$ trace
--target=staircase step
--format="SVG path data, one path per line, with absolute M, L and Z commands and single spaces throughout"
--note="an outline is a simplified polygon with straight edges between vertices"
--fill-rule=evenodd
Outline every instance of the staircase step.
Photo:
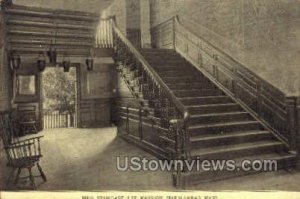
M 191 136 L 201 135 L 208 134 L 213 134 L 226 133 L 234 131 L 241 131 L 258 130 L 262 130 L 262 128 L 261 124 L 257 121 L 240 121 L 236 122 L 225 122 L 212 124 L 192 125 L 189 127 L 189 131 Z
M 177 97 L 182 98 L 196 97 L 211 96 L 218 96 L 223 95 L 223 92 L 221 90 L 217 89 L 202 89 L 200 90 L 197 89 L 193 90 L 177 90 L 174 92 Z
M 186 60 L 181 57 L 177 56 L 173 54 L 168 53 L 166 54 L 152 54 L 144 53 L 144 57 L 145 57 L 147 61 L 151 62 L 160 63 L 171 63 L 186 62 Z
M 266 152 L 274 152 L 281 151 L 287 148 L 285 146 L 282 142 L 273 140 L 268 140 L 266 141 L 261 141 L 245 143 L 228 145 L 222 146 L 211 146 L 207 148 L 196 149 L 192 149 L 191 154 L 192 158 L 199 158 L 203 160 L 208 159 L 224 159 L 224 157 L 226 157 L 225 159 L 237 158 L 238 157 L 250 155 L 258 154 Z
M 181 102 L 185 105 L 187 106 L 198 105 L 218 104 L 219 103 L 225 104 L 226 103 L 232 103 L 233 101 L 230 97 L 226 96 L 206 96 L 204 97 L 190 97 L 180 98 Z
M 189 77 L 163 77 L 163 79 L 166 84 L 181 83 L 187 83 L 185 84 L 194 83 L 204 83 L 204 84 L 208 82 L 208 80 L 195 78 Z
M 269 139 L 273 139 L 273 138 L 272 134 L 268 131 L 240 131 L 236 131 L 234 132 L 223 134 L 203 135 L 192 137 L 190 139 L 192 146 L 192 148 L 199 148 L 215 146 L 227 145 L 241 143 L 256 141 Z
M 216 89 L 216 88 L 212 83 L 208 82 L 203 82 L 199 83 L 195 82 L 196 83 L 192 82 L 188 82 L 190 83 L 169 83 L 167 84 L 170 89 L 174 90 L 178 90 L 193 89 Z
M 177 74 L 180 74 L 182 76 L 187 76 L 201 78 L 207 79 L 205 77 L 201 76 L 201 74 L 194 73 L 196 72 L 191 70 L 183 71 L 169 70 L 167 71 L 160 71 L 158 74 L 162 77 L 176 77 L 180 76 Z
M 227 112 L 223 113 L 215 113 L 196 115 L 191 115 L 190 122 L 191 125 L 196 124 L 205 124 L 227 122 L 233 122 L 242 121 L 253 120 L 250 114 L 246 112 Z
M 196 106 L 198 105 L 191 106 L 187 106 L 188 110 L 189 110 L 190 114 L 194 115 L 198 114 L 215 113 L 220 113 L 234 111 L 240 111 L 243 109 L 236 103 L 229 103 L 225 104 L 212 104 L 202 105 Z
M 182 65 L 174 64 L 164 64 L 150 63 L 150 64 L 154 70 L 158 73 L 159 73 L 167 71 L 178 71 L 179 75 L 181 71 L 184 70 L 192 72 L 194 70 L 190 69 L 187 69 L 187 64 L 180 64 Z
M 222 180 L 235 177 L 246 175 L 263 172 L 271 172 L 269 171 L 257 171 L 253 170 L 249 171 L 243 171 L 242 168 L 242 163 L 244 160 L 248 160 L 252 162 L 256 160 L 262 161 L 269 161 L 267 160 L 276 161 L 277 163 L 277 170 L 284 168 L 288 168 L 294 165 L 295 163 L 295 159 L 296 159 L 295 155 L 287 153 L 288 152 L 275 152 L 271 153 L 261 153 L 244 157 L 242 158 L 234 159 L 236 169 L 235 171 L 231 171 L 229 167 L 229 171 L 226 166 L 222 169 L 205 171 L 203 170 L 198 171 L 195 169 L 188 174 L 187 179 L 188 185 L 193 185 L 201 183 L 214 181 L 218 180 Z

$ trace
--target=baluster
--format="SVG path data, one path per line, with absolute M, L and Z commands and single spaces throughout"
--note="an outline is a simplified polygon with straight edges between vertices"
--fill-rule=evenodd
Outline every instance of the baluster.
M 139 110 L 139 136 L 140 140 L 143 140 L 143 131 L 142 133 L 143 129 L 143 110 L 141 107 Z
M 129 135 L 129 108 L 127 104 L 126 111 L 126 130 Z
M 297 151 L 297 139 L 295 138 L 298 138 L 297 127 L 298 127 L 297 120 L 297 98 L 295 97 L 289 97 L 286 99 L 287 111 L 287 119 L 288 131 L 289 135 L 287 135 L 288 140 L 290 145 L 291 151 Z

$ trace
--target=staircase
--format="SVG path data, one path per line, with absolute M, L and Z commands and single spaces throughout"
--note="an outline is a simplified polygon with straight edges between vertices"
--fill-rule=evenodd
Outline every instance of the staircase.
M 278 160 L 278 167 L 283 167 L 292 162 L 296 155 L 289 154 L 288 149 L 283 142 L 277 139 L 271 132 L 264 128 L 260 121 L 256 120 L 233 99 L 226 95 L 203 75 L 184 59 L 172 50 L 154 49 L 143 49 L 142 53 L 146 59 L 176 96 L 191 113 L 189 127 L 192 159 L 200 158 L 201 160 L 208 159 L 235 159 L 237 163 L 243 160 L 251 160 L 255 159 L 262 160 Z M 192 178 L 196 176 L 191 174 Z
M 164 82 L 171 91 L 190 113 L 188 129 L 190 147 L 189 145 L 190 160 L 235 160 L 237 168 L 241 166 L 243 160 L 258 160 L 262 161 L 267 160 L 276 160 L 278 169 L 283 168 L 287 168 L 293 165 L 296 155 L 289 153 L 289 148 L 259 121 L 257 120 L 236 101 L 228 96 L 201 73 L 173 50 L 163 49 L 142 49 L 141 54 L 149 64 Z M 185 173 L 185 186 L 207 181 L 223 179 L 258 172 L 256 171 L 244 171 L 234 172 L 233 171 L 193 171 Z M 142 100 L 147 101 L 139 88 L 138 84 L 128 84 L 136 97 Z M 130 74 L 135 72 L 135 68 L 131 68 L 123 78 L 129 82 L 126 77 L 130 79 Z M 155 117 L 155 113 L 151 113 L 151 117 Z M 146 104 L 146 108 L 149 109 L 149 104 Z M 160 137 L 164 139 L 165 135 Z M 172 151 L 169 146 L 170 153 Z

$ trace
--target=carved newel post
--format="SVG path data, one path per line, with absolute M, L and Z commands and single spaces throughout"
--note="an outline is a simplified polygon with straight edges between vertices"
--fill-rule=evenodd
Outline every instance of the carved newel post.
M 179 119 L 171 119 L 170 122 L 169 133 L 174 136 L 175 142 L 175 153 L 173 156 L 173 161 L 185 161 L 186 158 L 185 157 L 184 151 L 186 151 L 182 148 L 184 147 L 183 141 L 184 143 L 184 124 L 183 120 Z M 180 189 L 184 189 L 185 187 L 185 177 L 186 169 L 184 164 L 181 165 L 184 167 L 176 167 L 174 164 L 173 181 L 174 186 L 175 186 Z

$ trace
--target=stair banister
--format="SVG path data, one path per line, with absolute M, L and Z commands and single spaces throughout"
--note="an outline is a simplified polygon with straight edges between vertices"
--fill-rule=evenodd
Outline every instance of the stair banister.
M 180 132 L 184 133 L 180 135 L 185 142 L 184 145 L 180 145 L 184 147 L 185 155 L 187 158 L 189 155 L 189 150 L 188 148 L 190 144 L 189 143 L 188 123 L 190 116 L 190 114 L 186 107 L 182 104 L 182 102 L 178 100 L 174 94 L 168 87 L 160 77 L 154 70 L 139 51 L 136 48 L 119 29 L 116 25 L 115 21 L 113 24 L 113 30 L 115 34 L 125 45 L 128 50 L 134 55 L 135 59 L 139 61 L 144 69 L 149 75 L 150 73 L 151 81 L 157 82 L 155 83 L 160 86 L 163 91 L 163 95 L 166 95 L 167 99 L 174 105 L 174 107 L 178 109 L 183 119 L 182 120 L 178 119 L 177 122 L 182 122 L 184 124 Z M 155 85 L 149 85 L 153 90 L 151 91 L 155 90 Z M 169 119 L 173 119 L 175 118 L 171 118 Z

